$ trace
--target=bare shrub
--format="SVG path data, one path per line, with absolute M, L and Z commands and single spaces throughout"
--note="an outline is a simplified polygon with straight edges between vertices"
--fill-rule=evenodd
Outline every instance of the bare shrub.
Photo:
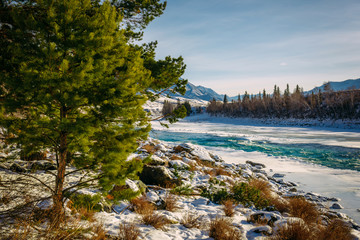
M 316 223 L 319 219 L 319 212 L 316 208 L 315 205 L 303 198 L 290 198 L 288 199 L 289 205 L 289 212 L 292 216 L 302 218 L 307 224 Z
M 154 212 L 155 208 L 152 203 L 149 202 L 146 198 L 147 197 L 142 196 L 131 200 L 131 209 L 137 213 L 140 214 L 144 215 L 148 214 L 152 214 Z
M 231 217 L 234 215 L 235 211 L 235 206 L 233 200 L 229 200 L 231 199 L 223 201 L 223 209 L 226 216 Z
M 270 237 L 270 240 L 307 240 L 314 239 L 312 233 L 308 227 L 304 222 L 297 221 L 295 222 L 290 223 L 283 225 L 285 226 L 280 227 L 274 236 Z
M 343 221 L 339 219 L 334 219 L 325 227 L 321 229 L 317 237 L 318 240 L 337 240 L 341 239 L 342 240 L 353 240 L 354 238 L 351 234 L 351 229 L 349 225 L 348 225 Z
M 198 215 L 186 213 L 183 217 L 181 221 L 181 224 L 187 228 L 200 228 L 201 224 L 200 220 L 200 216 Z
M 165 210 L 173 212 L 174 211 L 178 209 L 179 209 L 179 208 L 177 204 L 177 197 L 175 195 L 168 193 L 165 195 L 164 202 L 164 208 Z
M 214 218 L 210 223 L 209 236 L 215 239 L 216 240 L 228 240 L 241 239 L 241 232 L 233 226 L 231 220 L 226 218 Z
M 153 213 L 151 214 L 146 214 L 142 216 L 142 220 L 144 224 L 153 226 L 154 228 L 159 229 L 164 229 L 164 227 L 165 225 L 170 223 L 168 219 L 164 216 L 157 213 Z
M 140 235 L 141 235 L 140 232 L 139 228 L 134 224 L 132 223 L 122 223 L 124 224 L 120 224 L 119 233 L 117 240 L 135 240 L 139 239 Z

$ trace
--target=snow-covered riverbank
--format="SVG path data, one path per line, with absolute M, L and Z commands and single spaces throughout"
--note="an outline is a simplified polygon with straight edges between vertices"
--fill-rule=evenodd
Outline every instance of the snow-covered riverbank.
M 165 221 L 165 226 L 155 227 L 145 220 L 144 213 L 137 211 L 136 204 L 123 201 L 93 215 L 97 223 L 101 223 L 109 238 L 117 236 L 119 232 L 119 226 L 133 223 L 140 235 L 140 239 L 156 240 L 161 239 L 167 240 L 194 239 L 211 239 L 212 224 L 219 219 L 223 219 L 231 231 L 242 239 L 265 239 L 269 236 L 273 236 L 290 224 L 298 224 L 305 226 L 304 231 L 310 226 L 318 234 L 327 234 L 332 230 L 326 226 L 330 224 L 343 224 L 351 226 L 353 237 L 360 239 L 359 225 L 346 217 L 340 210 L 336 210 L 342 203 L 339 199 L 329 196 L 302 191 L 295 182 L 284 180 L 283 175 L 275 171 L 276 165 L 267 166 L 255 161 L 255 156 L 244 157 L 241 163 L 233 156 L 231 151 L 223 156 L 216 155 L 217 149 L 208 150 L 200 146 L 186 143 L 178 144 L 170 144 L 153 139 L 149 139 L 131 156 L 143 159 L 150 156 L 151 160 L 144 168 L 140 178 L 148 186 L 140 185 L 138 181 L 127 180 L 127 186 L 136 191 L 141 187 L 145 191 L 143 201 L 148 202 L 156 207 L 149 216 L 156 216 Z M 3 164 L 0 173 L 2 180 L 26 172 L 33 174 L 42 179 L 46 179 L 48 174 L 41 170 L 30 173 L 28 162 L 16 161 L 19 168 L 15 169 L 10 161 Z M 297 196 L 304 197 L 314 204 L 318 210 L 311 215 L 305 212 L 306 218 L 301 218 L 292 209 L 292 198 Z M 232 203 L 234 207 L 231 214 L 225 212 L 220 200 L 224 196 L 239 201 Z M 262 189 L 260 195 L 243 195 L 248 186 Z M 82 194 L 96 194 L 98 189 L 83 189 Z M 79 227 L 84 228 L 91 226 L 87 221 L 81 220 Z M 169 196 L 172 196 L 173 209 L 168 208 L 169 202 Z M 179 185 L 174 188 L 165 187 L 172 183 Z M 90 239 L 92 235 L 91 231 L 83 236 Z M 17 229 L 3 229 L 7 234 Z M 72 178 L 65 184 L 72 184 L 76 179 Z M 36 192 L 36 188 L 31 191 Z
M 250 119 L 238 119 L 215 117 L 210 117 L 205 114 L 192 116 L 173 125 L 169 129 L 165 129 L 156 123 L 152 125 L 155 131 L 152 135 L 161 139 L 179 143 L 186 141 L 203 145 L 208 149 L 222 156 L 227 161 L 234 163 L 244 163 L 248 160 L 264 163 L 267 167 L 267 171 L 279 172 L 285 174 L 285 180 L 297 182 L 301 190 L 317 192 L 329 196 L 341 198 L 344 207 L 343 211 L 360 223 L 360 212 L 358 212 L 360 199 L 360 172 L 349 169 L 334 169 L 333 166 L 342 168 L 352 166 L 356 169 L 359 163 L 360 143 L 360 129 L 355 128 L 347 129 L 319 126 L 280 126 L 273 123 L 269 125 L 263 122 Z M 350 161 L 345 159 L 352 154 Z M 318 161 L 316 157 L 323 157 Z M 341 162 L 342 166 L 336 163 Z

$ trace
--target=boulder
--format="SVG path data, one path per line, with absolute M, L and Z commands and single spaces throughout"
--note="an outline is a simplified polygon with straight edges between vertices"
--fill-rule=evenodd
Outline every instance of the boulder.
M 338 203 L 333 203 L 331 207 L 329 208 L 334 209 L 343 209 L 343 207 Z
M 285 174 L 276 173 L 271 177 L 276 178 L 281 178 L 285 176 Z
M 276 232 L 281 228 L 287 226 L 289 225 L 287 224 L 298 223 L 305 224 L 304 220 L 300 218 L 296 217 L 287 217 L 282 219 L 281 219 L 275 222 L 274 223 L 274 232 Z
M 275 212 L 259 211 L 260 212 L 256 212 L 250 215 L 249 218 L 251 222 L 257 222 L 259 220 L 266 219 L 268 225 L 272 225 L 275 222 L 281 219 L 283 219 L 282 218 L 281 214 Z
M 20 164 L 14 163 L 10 166 L 9 170 L 14 171 L 12 172 L 23 173 L 27 172 L 27 170 L 19 165 Z
M 36 161 L 32 163 L 30 167 L 31 171 L 44 170 L 44 171 L 55 170 L 57 169 L 56 164 L 54 164 L 48 161 Z
M 190 145 L 189 147 L 187 144 L 181 144 L 175 147 L 174 148 L 174 152 L 177 153 L 184 152 L 191 153 L 192 149 Z
M 250 230 L 252 232 L 260 234 L 267 236 L 271 235 L 273 231 L 273 230 L 270 226 L 266 225 L 262 226 L 256 227 Z
M 159 165 L 163 166 L 166 165 L 166 160 L 163 159 L 157 156 L 153 155 L 152 157 L 151 155 L 151 161 L 147 164 L 152 165 L 156 166 Z
M 188 164 L 180 160 L 172 160 L 170 161 L 169 162 L 169 166 L 174 168 L 183 169 L 188 169 L 191 167 Z
M 179 185 L 181 182 L 181 180 L 176 178 L 172 172 L 170 170 L 163 166 L 153 166 L 145 165 L 142 172 L 141 172 L 139 176 L 141 181 L 142 181 L 146 184 L 151 185 L 158 185 L 163 187 L 167 187 L 169 185 Z
M 250 161 L 246 161 L 247 164 L 249 164 L 254 167 L 261 168 L 265 168 L 266 166 L 264 164 L 260 163 L 258 163 Z

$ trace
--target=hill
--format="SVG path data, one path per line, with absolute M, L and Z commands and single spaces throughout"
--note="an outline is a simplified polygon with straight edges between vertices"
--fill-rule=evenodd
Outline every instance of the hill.
M 351 79 L 339 82 L 329 82 L 325 83 L 322 85 L 311 90 L 307 91 L 307 93 L 316 92 L 320 91 L 318 90 L 325 91 L 325 85 L 329 84 L 332 90 L 334 91 L 338 91 L 352 89 L 360 89 L 360 78 L 358 79 Z

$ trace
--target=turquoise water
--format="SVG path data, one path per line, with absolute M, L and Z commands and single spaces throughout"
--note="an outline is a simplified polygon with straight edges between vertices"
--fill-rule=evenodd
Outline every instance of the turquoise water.
M 180 131 L 152 130 L 151 137 L 170 142 L 191 142 L 191 143 L 205 146 L 230 148 L 236 150 L 241 150 L 247 152 L 260 152 L 274 156 L 285 156 L 325 166 L 336 169 L 347 169 L 360 171 L 360 148 L 356 148 L 340 146 L 327 145 L 319 143 L 277 143 L 266 140 L 250 140 L 246 137 L 220 136 L 216 134 L 202 133 L 193 133 L 188 131 L 184 132 Z

